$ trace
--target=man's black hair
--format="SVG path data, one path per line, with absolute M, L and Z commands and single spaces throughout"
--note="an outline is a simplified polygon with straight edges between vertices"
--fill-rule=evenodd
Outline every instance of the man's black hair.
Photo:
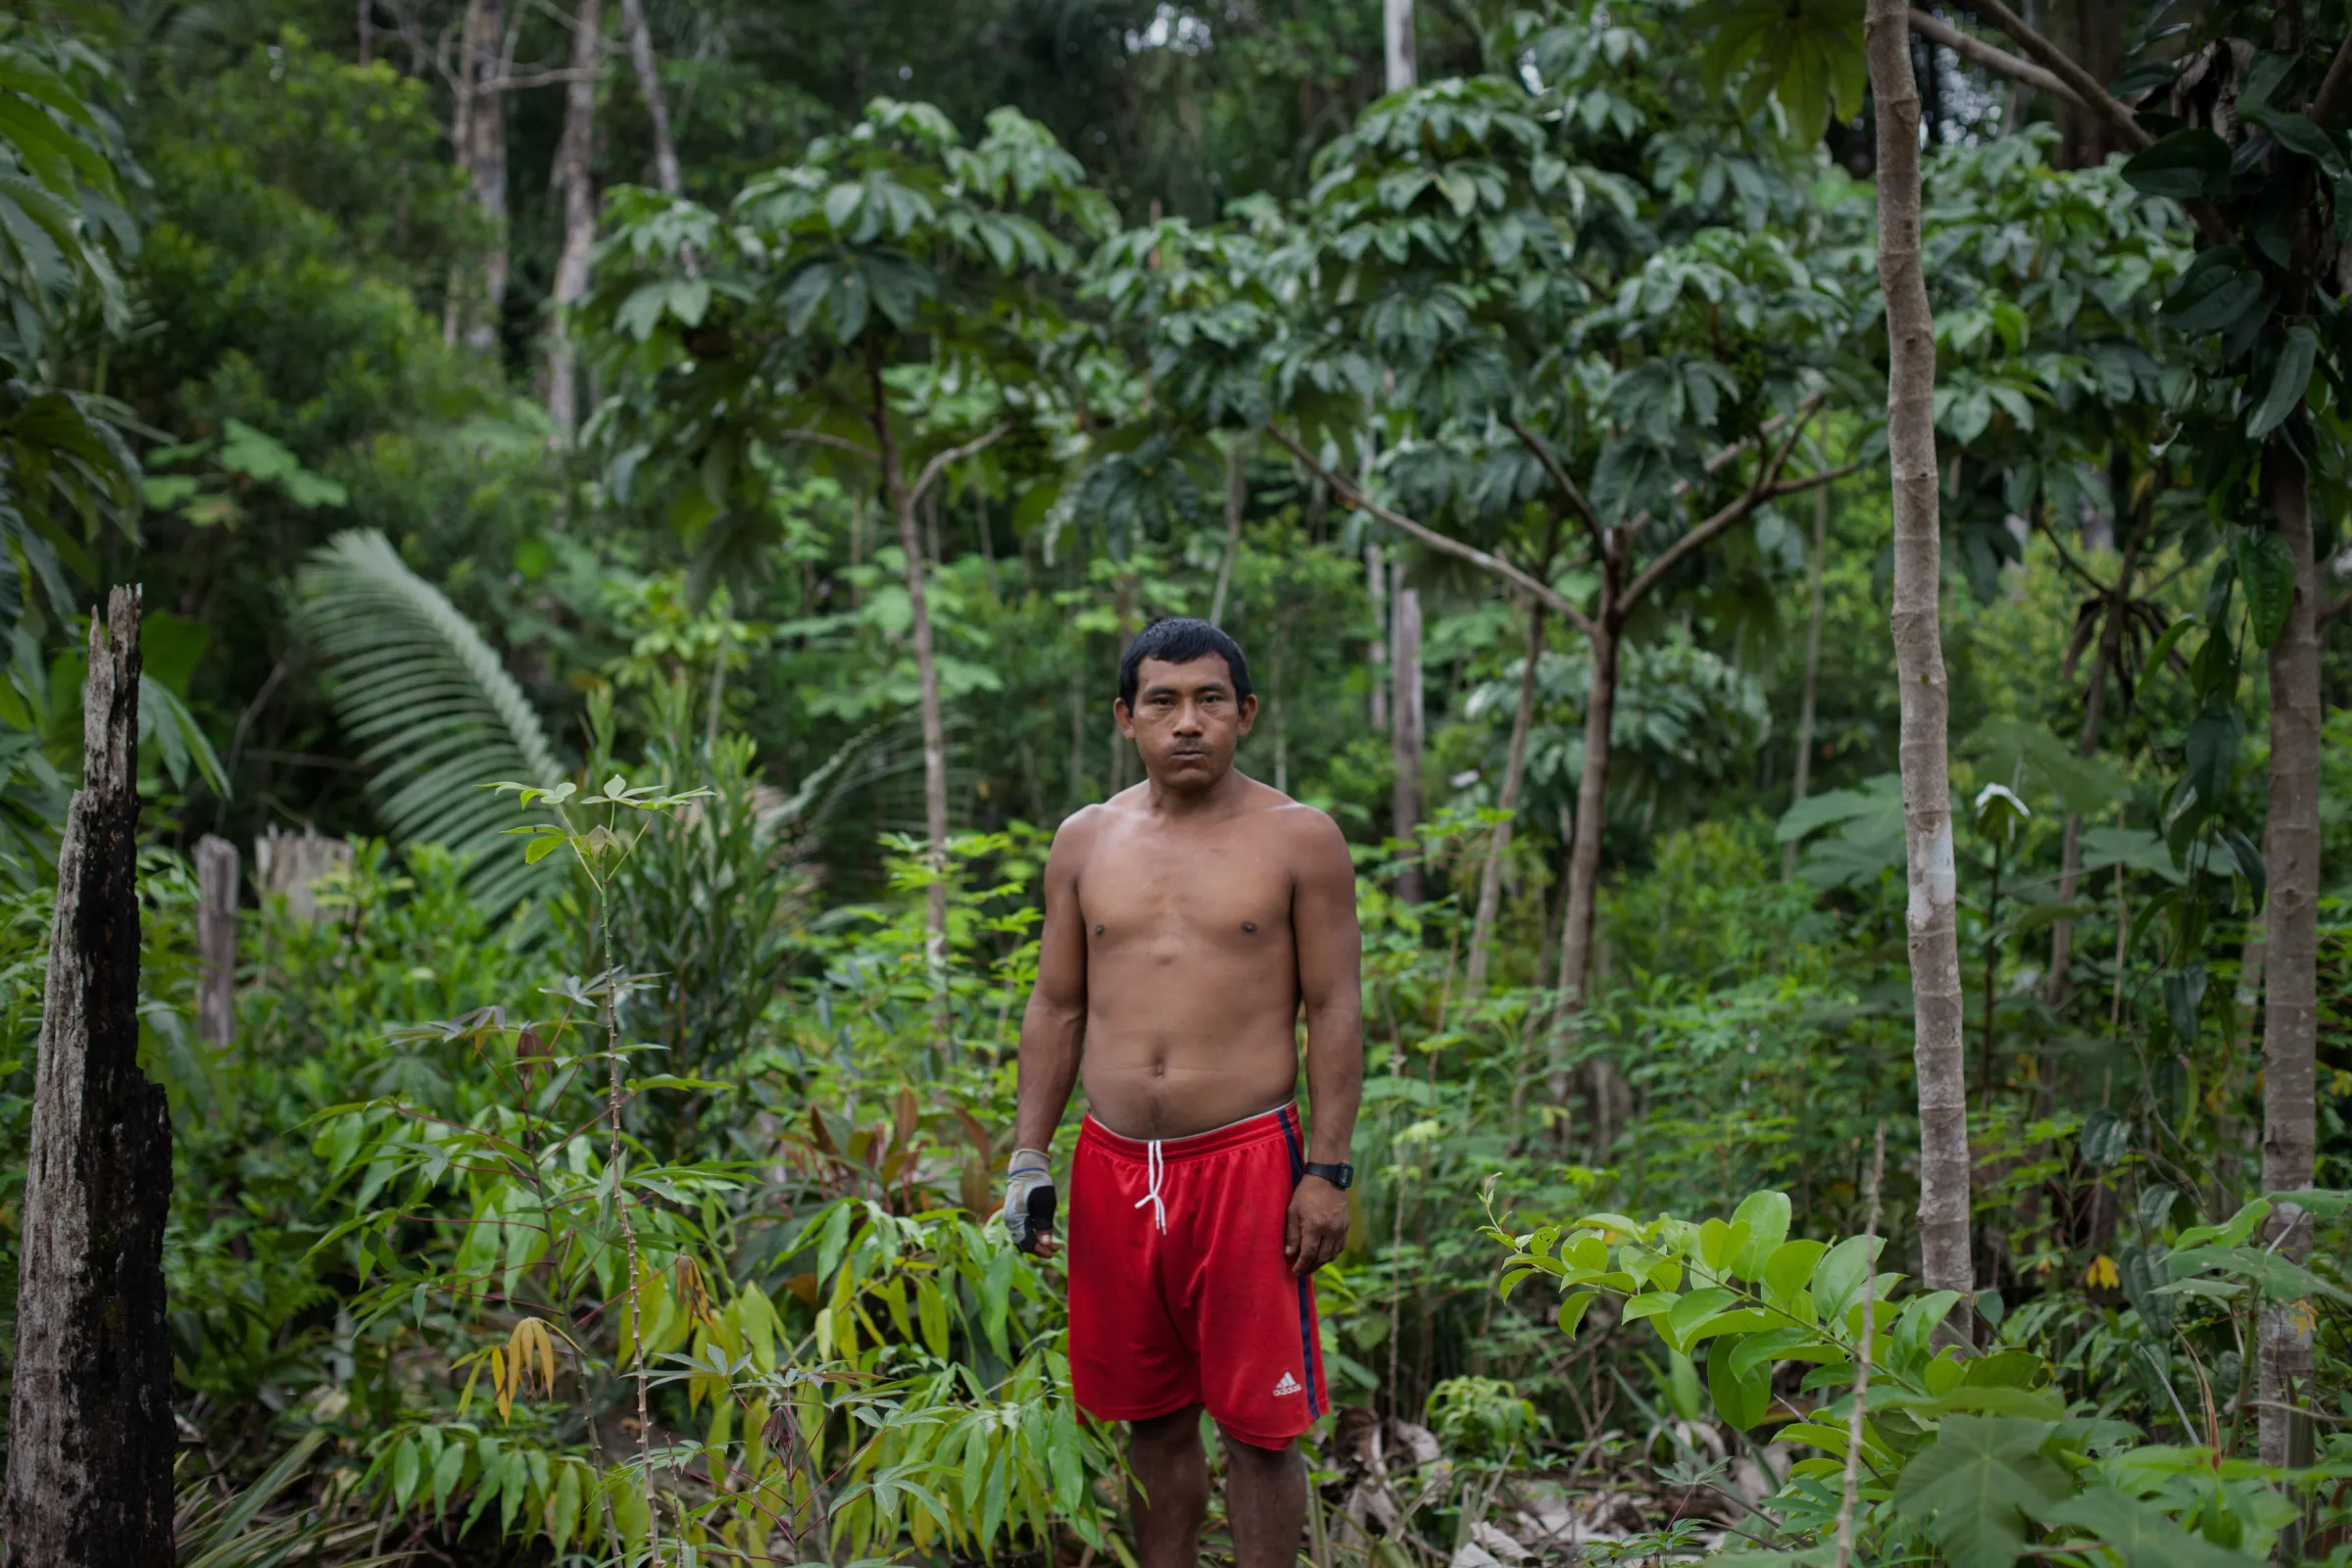
M 1225 660 L 1236 704 L 1253 694 L 1248 663 L 1242 648 L 1225 632 L 1202 618 L 1178 616 L 1159 619 L 1147 626 L 1131 641 L 1119 666 L 1118 695 L 1132 711 L 1137 699 L 1139 665 L 1147 658 L 1180 665 L 1213 654 Z

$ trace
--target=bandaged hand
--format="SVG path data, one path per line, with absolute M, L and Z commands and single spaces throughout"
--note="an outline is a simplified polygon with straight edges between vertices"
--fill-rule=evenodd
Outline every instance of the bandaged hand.
M 1048 1257 L 1058 1251 L 1060 1246 L 1054 1233 L 1057 1199 L 1048 1155 L 1043 1151 L 1021 1149 L 1013 1151 L 1008 1167 L 1006 1193 L 1003 1213 L 1005 1228 L 1018 1250 Z

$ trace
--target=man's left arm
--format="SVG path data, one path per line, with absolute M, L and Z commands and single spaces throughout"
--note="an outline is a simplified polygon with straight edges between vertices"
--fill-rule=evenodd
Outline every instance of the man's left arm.
M 1363 1064 L 1360 978 L 1361 946 L 1353 867 L 1344 836 L 1329 816 L 1306 809 L 1293 906 L 1293 927 L 1307 1032 L 1305 1060 L 1310 1119 L 1308 1161 L 1331 1164 L 1348 1163 L 1362 1090 Z M 1286 1231 L 1286 1252 L 1298 1276 L 1310 1274 L 1338 1255 L 1349 1230 L 1347 1193 L 1319 1176 L 1303 1177 L 1293 1197 Z

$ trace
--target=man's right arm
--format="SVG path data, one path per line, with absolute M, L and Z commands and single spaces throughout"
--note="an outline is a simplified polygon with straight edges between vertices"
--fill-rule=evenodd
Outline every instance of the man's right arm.
M 1037 979 L 1023 1015 L 1018 1054 L 1013 1172 L 1016 1198 L 1022 1189 L 1017 1177 L 1040 1162 L 1035 1156 L 1050 1153 L 1053 1139 L 1076 1082 L 1081 1061 L 1087 1005 L 1085 931 L 1078 897 L 1079 871 L 1089 831 L 1084 811 L 1058 829 L 1044 872 L 1045 912 L 1041 932 Z M 1050 1236 L 1040 1236 L 1034 1250 L 1049 1253 L 1058 1247 Z M 1017 1241 L 1022 1238 L 1021 1219 L 1007 1215 Z

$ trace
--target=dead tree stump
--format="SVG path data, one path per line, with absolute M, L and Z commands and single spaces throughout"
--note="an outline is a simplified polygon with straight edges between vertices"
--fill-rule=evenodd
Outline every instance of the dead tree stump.
M 172 1174 L 167 1096 L 137 1066 L 140 924 L 136 878 L 139 590 L 114 589 L 104 626 L 92 615 L 84 705 L 84 778 L 72 803 L 61 850 L 24 1201 L 15 1367 L 5 1502 L 0 1504 L 0 1564 L 8 1568 L 168 1568 L 174 1561 L 172 1466 L 174 1427 L 162 1250 Z
M 200 962 L 197 1013 L 199 1037 L 217 1050 L 225 1050 L 234 1039 L 234 998 L 237 953 L 237 912 L 239 886 L 239 854 L 232 842 L 208 834 L 196 845 L 195 859 L 199 886 L 198 952 Z

